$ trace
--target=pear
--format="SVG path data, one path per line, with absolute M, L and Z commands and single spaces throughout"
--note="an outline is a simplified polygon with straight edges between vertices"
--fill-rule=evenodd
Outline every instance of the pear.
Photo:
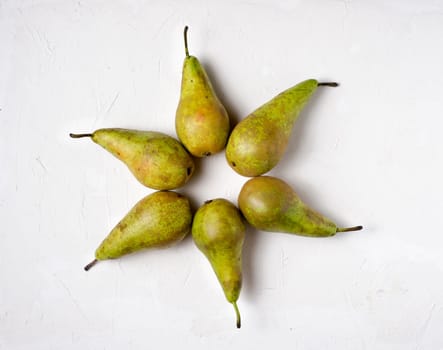
M 318 213 L 303 203 L 294 190 L 285 182 L 277 178 L 269 176 L 262 176 L 250 179 L 243 186 L 238 197 L 238 204 L 241 211 L 247 221 L 255 228 L 265 231 L 282 232 L 313 237 L 325 237 L 332 236 L 339 232 L 354 231 L 361 230 L 362 226 L 343 228 L 338 227 L 334 222 Z
M 171 190 L 183 186 L 190 178 L 194 171 L 194 162 L 192 158 L 178 140 L 165 134 L 159 132 L 134 130 L 117 128 L 108 128 L 94 131 L 92 134 L 70 134 L 72 138 L 91 137 L 93 141 L 101 146 L 123 162 L 124 162 L 139 182 L 148 187 L 158 190 Z
M 193 239 L 196 245 L 209 261 L 215 273 L 224 292 L 226 298 L 234 307 L 237 319 L 237 328 L 240 328 L 241 324 L 240 314 L 237 305 L 242 283 L 242 258 L 241 256 L 245 233 L 245 226 L 243 220 L 239 211 L 235 205 L 225 199 L 215 199 L 204 202 L 206 203 L 198 209 L 194 217 L 192 228 L 192 233 Z
M 196 157 L 204 157 L 221 151 L 225 147 L 230 128 L 230 124 L 228 115 L 224 107 L 219 100 L 203 67 L 195 56 L 190 56 L 188 51 L 187 40 L 187 33 L 188 27 L 186 26 L 184 30 L 185 51 L 186 55 L 183 66 L 180 98 L 176 113 L 176 117 L 175 124 L 177 136 L 190 153 Z
M 307 102 L 318 86 L 339 86 L 334 82 L 326 82 L 320 83 L 313 79 L 302 82 L 284 91 L 257 109 L 235 126 L 229 138 L 226 148 L 226 157 L 229 165 L 238 173 L 243 176 L 252 177 L 261 175 L 269 171 L 275 167 L 285 152 L 294 124 L 298 117 L 300 112 Z
M 96 250 L 95 255 L 95 259 L 83 268 L 87 271 L 100 260 L 113 259 L 144 249 L 165 247 L 182 240 L 191 231 L 192 217 L 189 200 L 181 194 L 170 191 L 157 191 L 145 197 L 136 204 L 128 213 L 112 230 Z

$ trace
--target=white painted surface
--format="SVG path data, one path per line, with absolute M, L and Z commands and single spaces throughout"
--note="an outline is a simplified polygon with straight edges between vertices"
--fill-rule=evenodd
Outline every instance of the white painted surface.
M 1 0 L 0 7 L 0 161 L 2 165 L 0 208 L 0 349 L 269 349 L 443 349 L 442 177 L 443 2 L 439 1 L 189 1 L 111 1 Z M 249 230 L 244 251 L 244 286 L 239 302 L 243 323 L 241 331 L 234 328 L 234 312 L 225 299 L 206 260 L 189 240 L 168 250 L 144 252 L 116 261 L 101 263 L 87 273 L 82 270 L 105 235 L 140 198 L 152 191 L 139 184 L 124 166 L 91 141 L 69 139 L 68 132 L 87 132 L 104 126 L 159 130 L 174 135 L 174 114 L 178 99 L 183 55 L 182 31 L 185 24 L 190 26 L 190 51 L 201 59 L 234 120 L 238 120 L 281 91 L 306 78 L 340 81 L 341 88 L 320 90 L 298 120 L 285 160 L 271 172 L 292 184 L 305 201 L 343 225 L 364 225 L 366 230 L 321 240 Z M 193 180 L 182 191 L 199 204 L 209 198 L 224 197 L 234 202 L 245 179 L 231 171 L 221 153 L 201 162 Z

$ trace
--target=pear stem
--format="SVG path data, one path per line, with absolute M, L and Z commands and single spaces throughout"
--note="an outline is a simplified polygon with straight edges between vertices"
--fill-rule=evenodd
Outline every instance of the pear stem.
M 87 264 L 84 268 L 85 271 L 87 271 L 95 265 L 98 261 L 99 260 L 95 259 L 94 260 Z
M 68 135 L 72 138 L 76 138 L 91 137 L 94 135 L 90 133 L 81 134 L 77 134 L 71 133 Z
M 337 87 L 339 86 L 339 83 L 335 82 L 320 82 L 316 85 L 321 86 Z
M 186 57 L 189 57 L 188 44 L 187 36 L 188 26 L 185 26 L 184 31 L 184 39 L 185 51 Z
M 337 228 L 337 232 L 343 232 L 358 231 L 363 229 L 363 226 L 356 226 L 352 227 L 342 228 Z
M 241 328 L 241 319 L 239 310 L 237 305 L 235 301 L 233 302 L 232 303 L 232 304 L 234 307 L 236 315 L 236 326 L 237 328 Z

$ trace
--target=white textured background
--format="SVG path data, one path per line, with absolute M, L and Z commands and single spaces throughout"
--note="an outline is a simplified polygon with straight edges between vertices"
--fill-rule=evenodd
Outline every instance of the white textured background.
M 271 349 L 443 349 L 442 164 L 443 142 L 443 1 L 326 1 L 247 1 L 39 0 L 0 0 L 0 228 L 0 349 L 247 349 Z M 138 183 L 124 166 L 90 140 L 71 140 L 68 132 L 88 132 L 101 127 L 122 127 L 156 130 L 175 135 L 174 122 L 184 56 L 182 29 L 188 23 L 190 49 L 204 64 L 233 121 L 237 121 L 281 91 L 308 77 L 341 82 L 340 89 L 321 88 L 298 120 L 286 157 L 270 174 L 281 177 L 295 187 L 305 201 L 342 225 L 365 225 L 364 231 L 339 235 L 326 240 L 248 230 L 244 251 L 244 286 L 239 302 L 244 328 L 235 330 L 233 308 L 227 303 L 208 263 L 190 239 L 168 250 L 143 252 L 116 261 L 100 263 L 87 273 L 81 268 L 92 259 L 96 247 L 129 208 L 151 191 Z M 222 153 L 200 162 L 191 183 L 179 191 L 190 196 L 195 206 L 210 198 L 224 197 L 234 202 L 245 179 L 229 169 Z

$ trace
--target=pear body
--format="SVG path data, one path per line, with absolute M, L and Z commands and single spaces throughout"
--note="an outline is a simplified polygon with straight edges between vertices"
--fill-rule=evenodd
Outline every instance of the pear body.
M 318 85 L 317 80 L 311 79 L 300 83 L 288 89 L 276 96 L 268 102 L 257 109 L 235 126 L 229 138 L 226 148 L 226 156 L 228 163 L 235 171 L 241 175 L 251 177 L 262 175 L 275 167 L 285 152 L 294 124 L 300 112 L 316 89 Z
M 207 202 L 196 211 L 192 226 L 192 234 L 194 242 L 199 249 L 206 257 L 210 263 L 224 292 L 226 299 L 233 304 L 237 311 L 236 301 L 238 300 L 242 284 L 242 250 L 245 233 L 245 226 L 240 213 L 236 206 L 224 199 L 215 199 Z M 237 325 L 239 328 L 239 313 Z
M 248 222 L 256 228 L 265 231 L 292 233 L 304 236 L 319 237 L 326 237 L 335 235 L 339 229 L 334 222 L 318 213 L 303 203 L 292 188 L 286 183 L 278 178 L 267 176 L 260 176 L 248 180 L 243 186 L 238 197 L 238 204 L 241 211 Z
M 195 56 L 187 56 L 184 61 L 182 75 L 180 98 L 176 113 L 176 117 L 175 124 L 177 136 L 190 153 L 197 157 L 204 157 L 222 151 L 225 147 L 230 128 L 229 117 L 224 107 L 219 100 L 203 67 Z
M 96 250 L 95 254 L 96 260 L 101 260 L 118 258 L 124 255 L 138 251 L 142 249 L 165 247 L 182 240 L 191 230 L 192 216 L 189 202 L 187 198 L 175 192 L 169 191 L 158 191 L 147 196 L 138 202 L 118 224 L 113 229 Z
M 194 171 L 194 161 L 178 140 L 163 133 L 150 131 L 143 131 L 115 128 L 96 130 L 92 135 L 92 140 L 104 148 L 127 165 L 127 166 L 139 182 L 148 187 L 158 190 L 170 190 L 183 186 L 190 178 Z

